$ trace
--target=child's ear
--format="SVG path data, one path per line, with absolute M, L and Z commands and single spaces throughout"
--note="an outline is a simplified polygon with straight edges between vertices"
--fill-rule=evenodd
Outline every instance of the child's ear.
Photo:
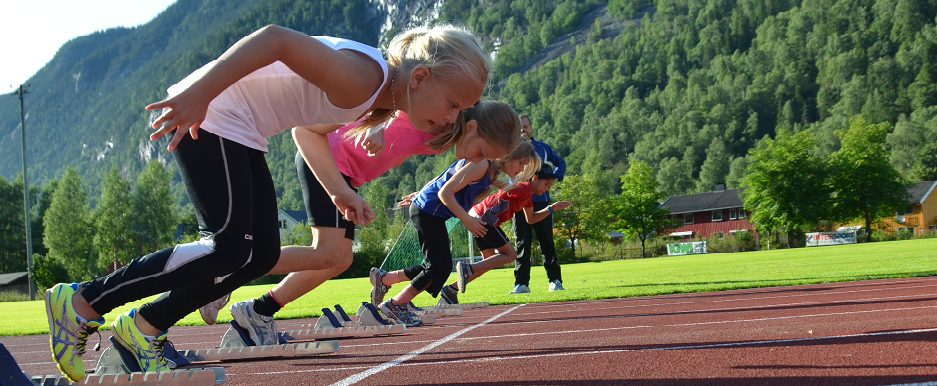
M 431 73 L 427 67 L 423 66 L 418 66 L 411 72 L 408 85 L 411 89 L 415 90 L 419 88 L 423 83 L 431 77 Z
M 473 132 L 477 129 L 478 125 L 478 122 L 473 119 L 466 122 L 465 129 L 466 134 L 469 133 Z

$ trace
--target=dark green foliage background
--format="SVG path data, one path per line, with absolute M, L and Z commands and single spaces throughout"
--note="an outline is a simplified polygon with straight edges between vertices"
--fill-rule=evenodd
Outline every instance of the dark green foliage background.
M 849 117 L 862 113 L 870 123 L 888 123 L 891 163 L 909 180 L 937 179 L 937 91 L 937 31 L 935 27 L 937 0 L 788 0 L 767 2 L 756 0 L 555 1 L 541 0 L 449 0 L 442 3 L 440 20 L 461 22 L 480 34 L 489 50 L 498 48 L 488 96 L 505 100 L 533 118 L 536 136 L 567 158 L 570 173 L 593 172 L 608 194 L 619 191 L 618 177 L 626 171 L 629 160 L 641 160 L 653 166 L 664 193 L 678 194 L 709 190 L 714 182 L 727 181 L 732 188 L 745 172 L 743 156 L 780 128 L 793 132 L 810 131 L 818 145 L 817 156 L 824 157 L 840 148 L 837 130 L 849 130 Z M 31 79 L 31 93 L 27 95 L 30 183 L 39 186 L 61 177 L 67 164 L 75 168 L 94 205 L 104 173 L 114 165 L 127 178 L 138 175 L 149 156 L 171 164 L 165 141 L 148 142 L 148 116 L 142 107 L 163 97 L 167 87 L 218 55 L 239 38 L 266 24 L 280 24 L 309 34 L 341 36 L 378 46 L 383 15 L 376 1 L 358 0 L 180 0 L 151 22 L 136 28 L 117 28 L 74 39 Z M 293 165 L 294 146 L 288 134 L 271 138 L 269 159 L 282 209 L 303 207 Z M 451 153 L 444 157 L 414 157 L 374 182 L 386 186 L 390 198 L 416 190 L 452 160 Z M 0 173 L 11 182 L 20 170 L 19 105 L 13 94 L 0 95 Z M 563 44 L 576 43 L 571 50 L 550 61 L 537 56 Z M 180 205 L 187 201 L 176 176 L 172 188 Z

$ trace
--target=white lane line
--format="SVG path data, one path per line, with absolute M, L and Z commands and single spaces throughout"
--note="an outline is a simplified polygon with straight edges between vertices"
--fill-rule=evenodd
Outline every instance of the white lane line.
M 579 355 L 590 355 L 616 353 L 654 351 L 693 350 L 729 347 L 752 346 L 768 345 L 772 344 L 843 339 L 878 336 L 898 335 L 928 332 L 937 332 L 937 327 L 927 329 L 920 329 L 863 333 L 820 337 L 816 337 L 740 342 L 720 343 L 697 345 L 690 345 L 633 349 L 618 349 L 583 351 L 542 354 L 499 356 L 469 359 L 450 360 L 414 363 L 404 363 L 399 366 L 403 366 L 450 365 L 454 363 L 467 363 L 552 357 Z M 304 373 L 334 371 L 353 369 L 358 367 L 346 367 L 342 368 L 331 368 L 304 370 L 255 373 L 246 373 L 230 374 L 230 376 L 251 375 L 269 375 L 291 373 Z M 935 386 L 937 383 L 928 382 L 919 384 L 893 385 L 894 386 L 908 386 L 912 385 L 921 386 Z
M 415 357 L 438 346 L 450 341 L 476 328 L 481 327 L 511 312 L 525 304 L 520 304 L 473 326 L 463 329 L 419 349 L 410 352 L 404 355 L 363 372 L 351 376 L 333 384 L 333 386 L 344 386 L 354 384 L 370 376 L 392 367 Z
M 713 303 L 730 302 L 746 302 L 758 300 L 791 298 L 798 297 L 822 296 L 879 291 L 894 290 L 917 289 L 931 287 L 937 287 L 937 284 L 928 284 L 915 286 L 874 289 L 851 290 L 847 291 L 814 293 L 787 295 L 769 296 L 735 299 L 723 299 L 707 301 L 691 301 L 669 302 L 661 302 L 662 299 L 637 299 L 644 302 L 659 301 L 654 303 L 628 305 L 604 307 L 591 307 L 585 306 L 579 307 L 566 305 L 563 310 L 538 311 L 534 311 L 518 314 L 518 316 L 541 314 L 554 314 L 560 312 L 578 312 L 584 309 L 591 310 L 617 309 L 642 307 L 663 306 L 669 306 L 687 304 Z M 825 301 L 822 303 L 832 303 L 863 300 L 869 300 L 867 297 L 862 299 L 844 300 Z M 561 307 L 558 305 L 541 305 L 534 309 L 539 309 L 555 307 Z M 901 297 L 909 297 L 930 296 L 930 294 L 919 294 L 915 295 L 905 295 Z M 770 307 L 776 305 L 766 304 L 758 307 Z M 888 299 L 888 297 L 879 299 Z
M 603 318 L 613 317 L 626 318 L 656 316 L 669 316 L 700 313 L 742 311 L 757 312 L 780 307 L 788 307 L 818 305 L 841 306 L 843 307 L 853 305 L 849 303 L 861 302 L 884 301 L 919 297 L 921 295 L 901 295 L 899 296 L 845 300 L 840 302 L 836 301 L 810 301 L 804 302 L 782 303 L 760 306 L 747 306 L 684 310 L 680 311 L 635 313 L 622 315 L 601 315 L 596 317 Z M 555 319 L 549 320 L 539 320 L 511 322 L 513 324 L 555 323 Z M 519 313 L 515 316 L 519 316 L 531 315 L 531 313 Z M 599 309 L 585 309 L 583 310 L 594 311 Z M 550 312 L 554 315 L 562 311 Z M 921 300 L 922 303 L 927 300 Z

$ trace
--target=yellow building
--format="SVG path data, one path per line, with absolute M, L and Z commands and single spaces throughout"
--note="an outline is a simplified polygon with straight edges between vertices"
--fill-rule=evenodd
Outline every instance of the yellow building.
M 922 181 L 914 184 L 909 190 L 909 205 L 905 208 L 896 212 L 894 217 L 883 218 L 878 228 L 888 232 L 894 232 L 905 229 L 913 231 L 916 234 L 922 234 L 925 232 L 933 232 L 937 231 L 937 194 L 935 194 L 935 187 L 937 187 L 937 181 Z

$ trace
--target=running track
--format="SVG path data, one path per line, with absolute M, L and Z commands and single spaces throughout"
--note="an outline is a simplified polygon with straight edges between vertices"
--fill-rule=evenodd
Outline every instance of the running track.
M 409 329 L 404 335 L 341 340 L 338 353 L 320 357 L 224 363 L 228 385 L 474 385 L 894 385 L 898 384 L 937 385 L 937 278 L 908 278 L 589 301 L 492 306 L 484 309 L 467 310 L 463 316 L 439 318 L 434 325 Z M 26 373 L 33 375 L 58 373 L 48 351 L 48 336 L 0 337 Z M 218 344 L 227 326 L 173 327 L 169 337 L 178 349 L 210 348 Z M 315 320 L 279 320 L 280 330 L 291 329 Z M 91 350 L 85 357 L 86 367 L 93 368 L 99 354 Z M 94 335 L 89 341 L 90 348 L 98 341 Z M 101 332 L 106 346 L 107 331 Z

